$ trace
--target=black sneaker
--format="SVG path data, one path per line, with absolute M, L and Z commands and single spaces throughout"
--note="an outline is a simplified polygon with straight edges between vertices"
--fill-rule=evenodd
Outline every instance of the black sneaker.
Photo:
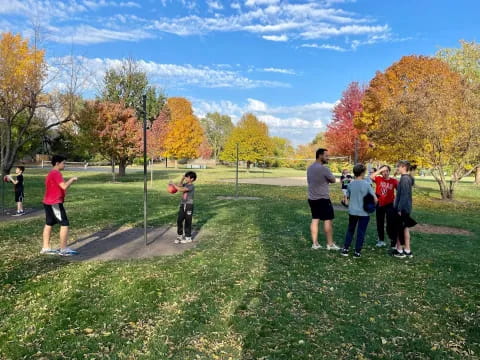
M 354 258 L 360 258 L 361 257 L 361 253 L 359 252 L 355 252 L 354 254 Z
M 401 258 L 405 258 L 405 254 L 402 250 L 402 252 L 397 251 L 399 250 L 394 250 L 393 255 L 394 257 Z
M 410 250 L 410 252 L 406 252 L 405 250 L 404 255 L 408 258 L 413 258 L 413 254 Z
M 349 253 L 349 250 L 344 248 L 341 250 L 341 255 L 347 257 Z

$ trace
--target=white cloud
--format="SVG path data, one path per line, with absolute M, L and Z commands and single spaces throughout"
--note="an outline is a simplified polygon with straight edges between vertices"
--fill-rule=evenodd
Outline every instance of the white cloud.
M 198 116 L 203 117 L 208 112 L 217 112 L 231 116 L 235 123 L 240 119 L 242 115 L 248 112 L 254 113 L 260 120 L 265 122 L 269 127 L 271 136 L 280 136 L 289 138 L 296 145 L 311 141 L 316 134 L 324 129 L 331 119 L 331 111 L 337 103 L 322 102 L 310 103 L 291 106 L 272 106 L 263 101 L 256 99 L 248 98 L 244 104 L 239 104 L 229 101 L 223 101 L 219 102 L 196 99 L 192 99 L 195 112 Z
M 207 1 L 206 3 L 209 8 L 215 10 L 219 10 L 223 9 L 223 5 L 218 1 L 208 0 Z
M 131 29 L 127 31 L 120 31 L 105 29 L 100 29 L 86 25 L 81 25 L 77 27 L 67 27 L 62 29 L 58 29 L 49 35 L 49 39 L 59 43 L 76 44 L 80 44 L 84 45 L 89 44 L 94 44 L 120 40 L 121 41 L 129 41 L 131 42 L 153 37 L 153 35 L 141 29 Z
M 327 26 L 318 28 L 307 31 L 300 33 L 300 36 L 304 39 L 308 40 L 324 38 L 328 38 L 333 36 L 348 35 L 358 35 L 362 34 L 383 33 L 390 31 L 388 25 L 379 26 L 357 25 L 348 25 L 346 26 L 337 27 Z
M 324 44 L 318 44 L 312 43 L 314 44 L 302 44 L 301 47 L 310 48 L 316 48 L 321 49 L 332 50 L 340 52 L 345 52 L 350 50 L 336 45 Z
M 239 10 L 241 9 L 241 7 L 240 3 L 236 2 L 234 2 L 230 4 L 230 6 L 232 9 Z
M 282 35 L 266 35 L 262 36 L 263 39 L 276 42 L 284 42 L 288 41 L 288 36 L 284 34 Z
M 279 3 L 279 0 L 246 0 L 245 3 L 245 5 L 250 7 L 257 6 L 266 5 L 270 5 Z
M 295 75 L 296 73 L 294 70 L 290 69 L 286 69 L 270 67 L 268 68 L 264 68 L 263 71 L 268 72 L 279 73 L 284 74 Z
M 267 109 L 267 105 L 263 102 L 255 99 L 249 98 L 247 99 L 248 103 L 248 104 L 246 108 L 248 111 L 255 112 L 265 112 Z
M 187 85 L 208 88 L 235 88 L 246 89 L 267 87 L 289 87 L 289 84 L 283 82 L 252 79 L 242 75 L 239 71 L 227 70 L 221 66 L 214 67 L 204 66 L 195 66 L 188 64 L 183 65 L 171 64 L 163 64 L 150 61 L 140 60 L 136 62 L 140 68 L 145 71 L 152 82 L 163 88 L 180 88 Z M 95 90 L 98 86 L 97 85 L 102 80 L 107 68 L 119 68 L 122 63 L 121 59 L 76 57 L 76 60 L 80 63 L 82 67 L 92 72 L 92 76 L 91 89 Z M 48 62 L 57 62 L 62 60 L 62 58 L 55 58 Z

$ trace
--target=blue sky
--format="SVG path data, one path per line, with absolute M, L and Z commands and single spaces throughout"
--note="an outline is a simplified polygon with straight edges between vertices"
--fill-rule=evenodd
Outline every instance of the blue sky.
M 62 0 L 0 0 L 0 31 L 13 31 L 28 36 L 32 33 L 32 23 L 40 28 L 49 61 L 53 63 L 73 53 L 89 78 L 82 91 L 90 96 L 96 92 L 106 67 L 118 66 L 122 58 L 133 57 L 147 72 L 151 82 L 165 91 L 168 96 L 184 96 L 191 100 L 197 115 L 202 117 L 206 112 L 217 111 L 230 115 L 236 122 L 245 111 L 253 112 L 269 125 L 271 134 L 288 138 L 295 144 L 307 143 L 329 122 L 331 109 L 351 81 L 367 83 L 378 70 L 383 70 L 404 55 L 416 54 L 433 55 L 440 48 L 457 46 L 460 39 L 480 41 L 480 29 L 478 25 L 479 0 L 390 0 L 161 0 Z

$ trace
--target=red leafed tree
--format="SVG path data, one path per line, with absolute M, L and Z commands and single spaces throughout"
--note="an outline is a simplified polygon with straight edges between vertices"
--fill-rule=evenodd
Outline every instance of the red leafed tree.
M 93 104 L 94 110 L 93 125 L 91 129 L 98 145 L 98 150 L 102 154 L 118 161 L 119 165 L 119 176 L 124 176 L 127 165 L 131 163 L 135 157 L 142 153 L 142 130 L 140 122 L 136 118 L 134 110 L 129 108 L 125 108 L 123 104 L 108 102 L 97 102 Z
M 355 142 L 358 138 L 358 150 L 359 160 L 363 160 L 369 145 L 360 139 L 359 130 L 354 127 L 354 119 L 362 110 L 362 102 L 365 92 L 365 88 L 356 82 L 352 82 L 343 93 L 340 102 L 332 109 L 332 122 L 327 126 L 327 130 L 325 134 L 326 145 L 330 154 L 348 156 L 354 156 L 355 150 Z
M 213 153 L 213 149 L 211 145 L 210 145 L 206 136 L 204 136 L 203 141 L 200 145 L 199 149 L 200 155 L 201 158 L 205 160 L 211 159 Z

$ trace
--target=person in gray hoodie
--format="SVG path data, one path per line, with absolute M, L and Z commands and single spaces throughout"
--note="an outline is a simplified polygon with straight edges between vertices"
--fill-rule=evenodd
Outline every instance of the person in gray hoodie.
M 397 239 L 396 248 L 393 252 L 393 255 L 398 258 L 413 257 L 411 250 L 411 241 L 409 227 L 415 226 L 416 222 L 412 219 L 410 215 L 412 211 L 412 188 L 414 185 L 414 178 L 409 174 L 412 169 L 412 166 L 409 161 L 402 160 L 397 163 L 397 171 L 401 176 L 397 189 L 397 193 L 394 204 L 394 208 L 397 216 L 396 226 L 397 234 Z

